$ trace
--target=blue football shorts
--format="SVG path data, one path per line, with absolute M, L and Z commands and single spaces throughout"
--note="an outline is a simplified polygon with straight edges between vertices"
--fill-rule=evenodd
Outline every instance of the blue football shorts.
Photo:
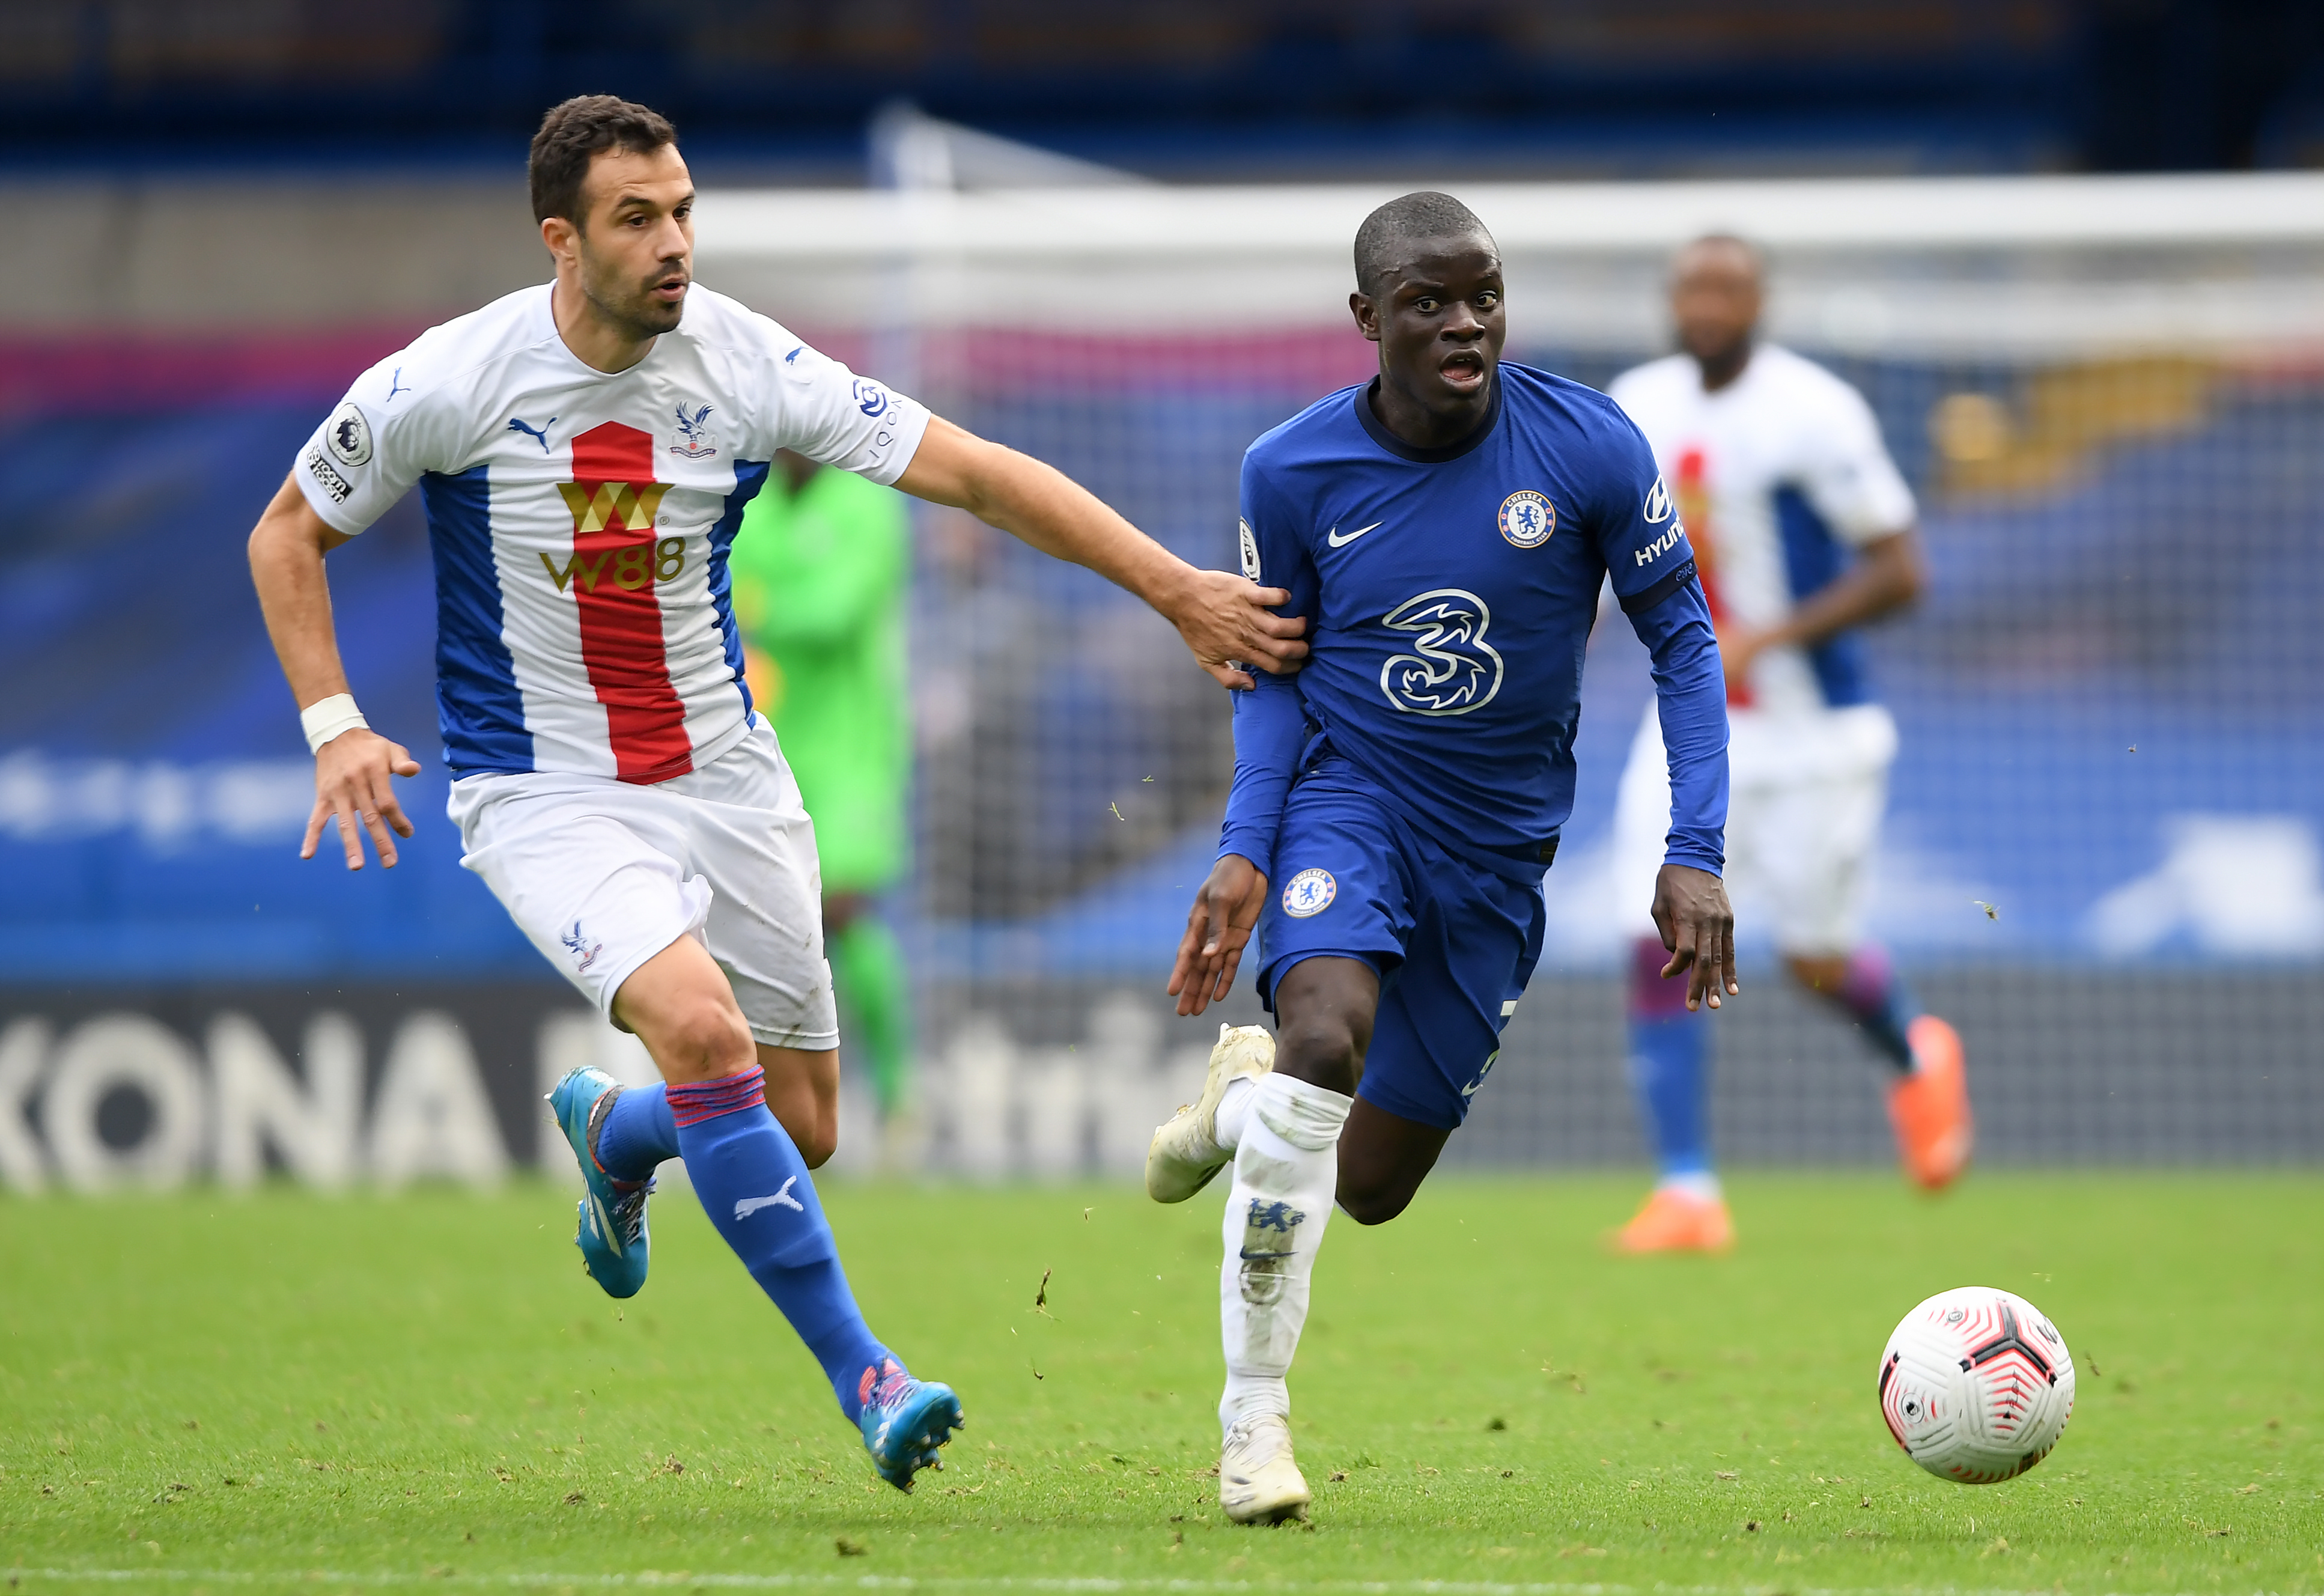
M 1499 1039 L 1541 955 L 1546 923 L 1539 869 L 1508 876 L 1452 854 L 1390 808 L 1342 761 L 1329 760 L 1303 777 L 1288 794 L 1275 853 L 1276 872 L 1259 927 L 1259 993 L 1272 1014 L 1276 984 L 1295 964 L 1321 955 L 1353 958 L 1370 964 L 1380 976 L 1382 992 L 1357 1094 L 1397 1117 L 1447 1130 L 1458 1128 L 1498 1056 Z

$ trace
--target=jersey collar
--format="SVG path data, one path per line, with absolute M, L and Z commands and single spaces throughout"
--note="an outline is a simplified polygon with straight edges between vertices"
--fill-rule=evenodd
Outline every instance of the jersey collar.
M 1417 463 L 1443 463 L 1456 459 L 1473 450 L 1491 435 L 1499 422 L 1502 403 L 1502 389 L 1499 362 L 1494 363 L 1492 391 L 1486 417 L 1471 434 L 1451 445 L 1434 448 L 1416 447 L 1399 439 L 1379 420 L 1371 401 L 1381 383 L 1377 374 L 1354 401 L 1355 414 L 1363 429 L 1377 444 L 1396 457 Z
M 570 372 L 590 381 L 610 383 L 623 381 L 653 366 L 669 341 L 686 328 L 683 315 L 678 328 L 657 337 L 654 345 L 640 361 L 618 373 L 608 373 L 590 365 L 564 339 L 556 323 L 553 301 L 554 280 L 542 289 L 538 303 L 540 324 L 546 330 L 542 344 L 553 346 Z

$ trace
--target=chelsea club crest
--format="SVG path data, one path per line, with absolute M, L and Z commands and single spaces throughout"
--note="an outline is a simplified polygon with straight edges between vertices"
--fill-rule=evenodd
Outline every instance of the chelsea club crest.
M 1328 908 L 1336 897 L 1336 881 L 1330 872 L 1320 868 L 1310 868 L 1296 873 L 1284 888 L 1281 897 L 1283 910 L 1292 918 L 1309 918 Z
M 1509 544 L 1521 549 L 1535 548 L 1549 540 L 1555 529 L 1556 515 L 1554 504 L 1545 495 L 1532 490 L 1521 490 L 1508 495 L 1500 506 L 1498 520 L 1499 532 Z

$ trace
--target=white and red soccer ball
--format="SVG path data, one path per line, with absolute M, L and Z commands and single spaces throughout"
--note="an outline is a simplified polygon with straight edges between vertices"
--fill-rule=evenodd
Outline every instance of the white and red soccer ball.
M 1890 1337 L 1880 1364 L 1877 1395 L 1891 1435 L 1915 1462 L 1938 1477 L 1966 1484 L 1995 1483 L 2033 1469 L 2056 1444 L 2073 1409 L 2075 1367 L 2063 1338 L 2046 1316 L 2024 1298 L 1997 1288 L 1970 1287 L 1949 1290 L 1929 1298 L 1907 1314 Z

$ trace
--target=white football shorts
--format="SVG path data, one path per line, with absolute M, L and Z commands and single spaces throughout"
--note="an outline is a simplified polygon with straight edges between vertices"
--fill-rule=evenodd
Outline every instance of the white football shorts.
M 614 995 L 638 967 L 686 935 L 701 941 L 727 975 L 754 1038 L 762 1044 L 808 1050 L 836 1048 L 838 1030 L 832 980 L 823 947 L 820 876 L 814 835 L 797 782 L 762 716 L 738 743 L 705 768 L 648 786 L 590 775 L 549 772 L 477 776 L 454 783 L 447 809 L 464 838 L 464 866 L 481 876 L 535 946 L 611 1020 Z
M 1893 716 L 1880 705 L 1864 705 L 1775 718 L 1747 708 L 1729 710 L 1730 800 L 1726 835 L 1727 883 L 1741 938 L 1771 933 L 1781 954 L 1816 957 L 1850 953 L 1861 942 L 1869 859 L 1878 831 L 1897 740 Z M 1624 927 L 1649 935 L 1655 876 L 1665 858 L 1671 805 L 1665 753 L 1655 706 L 1650 702 L 1621 776 L 1617 797 L 1615 874 L 1618 910 Z

